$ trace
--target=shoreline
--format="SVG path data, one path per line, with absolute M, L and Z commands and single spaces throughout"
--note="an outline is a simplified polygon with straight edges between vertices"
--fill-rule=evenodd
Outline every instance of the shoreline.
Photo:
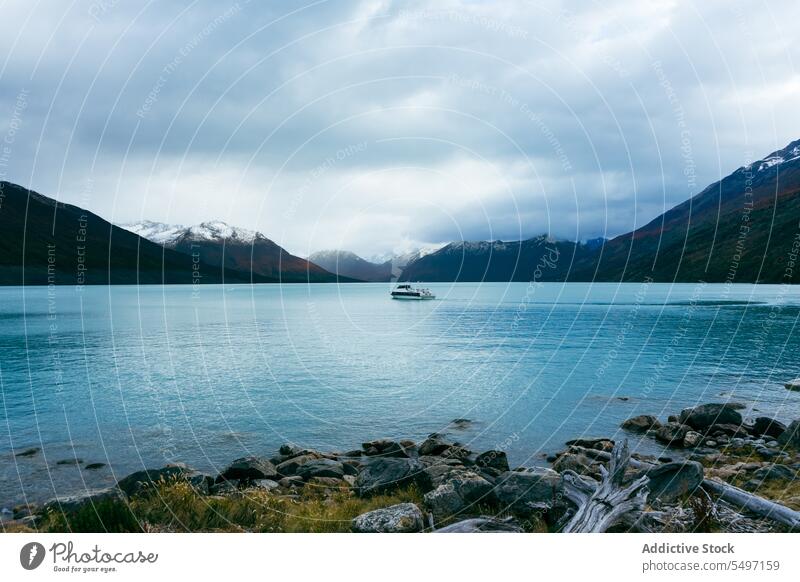
M 285 443 L 273 456 L 236 459 L 216 475 L 200 472 L 180 463 L 132 473 L 109 487 L 56 498 L 44 503 L 13 507 L 2 523 L 3 531 L 118 531 L 206 531 L 219 529 L 201 521 L 192 526 L 159 523 L 156 508 L 177 495 L 187 507 L 187 521 L 203 511 L 204 506 L 244 507 L 285 506 L 282 519 L 273 518 L 276 529 L 270 529 L 270 513 L 263 513 L 258 523 L 238 523 L 235 517 L 222 521 L 221 528 L 232 531 L 562 531 L 565 519 L 576 512 L 576 505 L 565 499 L 565 484 L 574 478 L 595 488 L 602 481 L 611 456 L 617 454 L 622 444 L 608 438 L 581 438 L 567 441 L 563 450 L 547 457 L 548 467 L 511 467 L 505 450 L 474 451 L 443 434 L 434 433 L 421 441 L 380 439 L 362 443 L 360 448 L 342 452 L 323 452 Z M 707 492 L 717 481 L 758 499 L 775 501 L 791 511 L 800 511 L 800 419 L 785 425 L 767 415 L 745 420 L 739 412 L 746 406 L 730 402 L 695 406 L 663 421 L 646 414 L 623 420 L 620 426 L 629 438 L 651 438 L 676 455 L 630 454 L 625 479 L 646 478 L 648 494 L 642 515 L 652 521 L 644 531 L 725 531 L 735 523 L 736 531 L 788 531 L 785 524 L 754 516 Z M 22 450 L 17 456 L 30 456 L 36 452 Z M 311 520 L 328 521 L 322 529 Z M 469 424 L 468 419 L 455 419 L 454 423 Z M 115 523 L 124 513 L 123 526 Z

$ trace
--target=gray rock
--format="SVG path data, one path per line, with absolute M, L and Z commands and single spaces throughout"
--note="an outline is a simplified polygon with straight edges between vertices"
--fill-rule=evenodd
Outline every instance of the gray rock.
M 655 438 L 663 443 L 674 446 L 682 446 L 689 429 L 686 425 L 670 422 L 657 429 L 655 433 Z
M 622 423 L 621 428 L 634 432 L 640 432 L 642 433 L 652 429 L 658 429 L 661 425 L 657 417 L 650 415 L 640 415 L 628 419 Z
M 683 442 L 683 446 L 686 448 L 694 448 L 702 444 L 703 440 L 703 436 L 699 433 L 694 431 L 688 431 L 685 436 Z
M 441 435 L 433 434 L 420 445 L 419 450 L 419 456 L 434 456 L 441 455 L 454 444 L 445 440 Z
M 269 460 L 259 457 L 252 456 L 234 460 L 218 477 L 218 481 L 227 480 L 243 480 L 272 479 L 279 478 L 276 468 Z
M 304 485 L 304 481 L 302 477 L 296 476 L 287 477 L 281 478 L 278 482 L 280 486 L 286 488 L 297 487 L 301 487 Z
M 766 417 L 759 417 L 754 420 L 753 431 L 755 434 L 773 438 L 774 439 L 778 439 L 787 429 L 786 425 L 772 418 Z
M 409 458 L 415 455 L 412 447 L 408 447 L 396 441 L 388 439 L 380 439 L 372 441 L 366 442 L 362 444 L 365 454 L 369 456 L 376 456 Z
M 83 459 L 77 458 L 68 458 L 66 459 L 62 459 L 56 462 L 56 465 L 79 465 L 84 463 Z
M 309 453 L 293 457 L 277 465 L 276 470 L 280 476 L 289 477 L 297 475 L 299 469 L 306 463 L 317 460 L 321 457 L 316 453 L 312 452 Z
M 413 484 L 418 484 L 425 490 L 427 478 L 423 470 L 423 465 L 415 459 L 410 459 L 386 457 L 376 457 L 361 467 L 357 476 L 355 486 L 360 496 L 368 496 L 385 493 L 395 489 Z
M 528 472 L 520 472 L 514 471 L 503 473 L 498 479 L 493 491 L 496 498 L 501 507 L 511 509 L 522 514 L 526 514 L 532 512 L 537 504 L 551 503 L 559 497 L 562 493 L 561 477 L 557 472 L 547 469 L 536 468 Z
M 67 513 L 73 513 L 85 506 L 93 506 L 99 503 L 119 501 L 117 502 L 125 502 L 126 498 L 123 492 L 117 487 L 110 487 L 101 489 L 87 490 L 81 493 L 75 495 L 58 497 L 45 503 L 42 508 L 42 512 L 53 511 Z
M 186 477 L 187 482 L 201 495 L 208 495 L 211 487 L 214 483 L 214 478 L 209 475 L 197 472 L 196 472 Z
M 502 472 L 509 471 L 509 466 L 507 456 L 504 451 L 495 450 L 491 450 L 480 454 L 475 460 L 475 464 L 479 467 L 496 469 Z
M 664 503 L 671 503 L 693 492 L 703 482 L 703 468 L 700 463 L 693 461 L 675 462 L 664 464 L 648 470 L 644 473 L 651 479 L 648 486 L 650 492 L 649 499 L 657 499 Z
M 151 492 L 154 488 L 160 484 L 182 480 L 186 480 L 189 476 L 193 475 L 195 471 L 182 464 L 174 464 L 158 469 L 150 469 L 135 472 L 118 481 L 117 487 L 127 495 L 131 497 Z
M 718 424 L 724 424 L 741 425 L 743 420 L 741 414 L 737 411 L 743 406 L 736 403 L 726 403 L 722 404 L 712 403 L 685 409 L 680 414 L 679 420 L 682 424 L 686 424 L 698 432 L 704 432 L 713 425 Z
M 452 477 L 434 489 L 425 494 L 424 498 L 425 506 L 433 515 L 436 522 L 452 517 L 469 509 L 479 503 L 493 503 L 493 485 L 481 476 L 471 471 L 465 470 Z
M 239 482 L 236 480 L 223 480 L 212 485 L 209 490 L 209 494 L 214 496 L 223 495 L 234 495 L 239 494 Z
M 255 480 L 251 482 L 251 486 L 255 488 L 262 489 L 268 491 L 278 488 L 280 486 L 278 482 L 270 479 L 261 479 L 259 480 Z
M 786 389 L 794 391 L 800 391 L 800 378 L 796 378 L 785 383 L 784 385 Z
M 765 459 L 772 459 L 779 456 L 779 452 L 775 450 L 768 448 L 764 446 L 760 446 L 755 449 L 755 452 L 761 457 Z
M 773 464 L 756 470 L 754 476 L 764 481 L 771 480 L 795 480 L 797 477 L 797 472 L 787 465 Z
M 594 461 L 585 455 L 567 452 L 559 455 L 553 464 L 553 469 L 560 473 L 569 470 L 581 475 L 591 475 L 599 472 L 592 467 Z
M 301 465 L 297 470 L 297 475 L 301 477 L 306 481 L 314 477 L 321 478 L 330 478 L 341 479 L 345 474 L 342 462 L 326 459 L 318 459 L 316 460 L 311 460 Z
M 797 448 L 800 448 L 800 420 L 793 420 L 784 433 L 778 438 L 778 442 L 782 445 L 790 445 Z
M 352 530 L 357 533 L 408 533 L 419 532 L 424 529 L 424 517 L 419 507 L 412 503 L 403 503 L 371 511 L 360 515 L 352 520 Z

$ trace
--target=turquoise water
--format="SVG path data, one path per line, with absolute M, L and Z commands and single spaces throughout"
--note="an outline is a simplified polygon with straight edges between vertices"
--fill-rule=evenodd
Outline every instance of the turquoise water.
M 541 454 L 557 450 L 565 440 L 580 436 L 614 436 L 621 420 L 638 413 L 669 415 L 690 404 L 732 398 L 785 419 L 800 417 L 800 393 L 786 391 L 781 383 L 800 374 L 799 341 L 800 289 L 778 286 L 562 284 L 430 284 L 439 299 L 427 302 L 391 302 L 387 284 L 127 287 L 0 288 L 0 506 L 106 484 L 134 470 L 180 460 L 210 472 L 234 458 L 250 454 L 270 454 L 286 440 L 324 449 L 349 449 L 375 437 L 419 437 L 446 429 L 474 448 L 503 447 L 517 466 L 541 463 Z M 75 457 L 108 465 L 96 472 L 57 462 Z M 475 421 L 460 433 L 447 426 L 456 417 Z M 14 457 L 29 446 L 43 449 L 33 457 Z M 656 445 L 645 440 L 637 446 L 652 453 Z

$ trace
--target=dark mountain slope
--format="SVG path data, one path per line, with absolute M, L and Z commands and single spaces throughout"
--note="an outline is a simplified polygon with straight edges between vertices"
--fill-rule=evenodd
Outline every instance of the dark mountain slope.
M 102 284 L 209 283 L 229 282 L 246 282 L 250 279 L 248 274 L 214 268 L 182 253 L 166 249 L 106 221 L 95 214 L 72 205 L 61 203 L 9 182 L 0 182 L 0 285 L 40 284 Z
M 478 281 L 564 281 L 575 261 L 587 262 L 597 254 L 590 245 L 564 241 L 555 241 L 543 236 L 524 241 L 506 242 L 466 242 L 452 243 L 409 264 L 403 271 L 400 279 L 404 281 L 446 282 L 453 281 L 473 282 Z
M 741 168 L 643 227 L 607 242 L 602 248 L 599 256 L 576 264 L 569 280 L 578 281 L 640 281 L 647 277 L 663 282 L 692 282 L 697 281 L 742 283 L 751 282 L 774 283 L 800 281 L 795 272 L 787 272 L 787 262 L 796 259 L 796 238 L 800 231 L 800 139 L 746 168 Z

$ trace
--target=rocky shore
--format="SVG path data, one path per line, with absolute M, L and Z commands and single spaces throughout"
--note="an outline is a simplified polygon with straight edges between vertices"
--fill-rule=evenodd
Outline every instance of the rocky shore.
M 622 431 L 655 439 L 681 455 L 656 457 L 627 452 L 627 446 L 608 438 L 578 439 L 567 442 L 565 449 L 547 458 L 552 467 L 511 467 L 504 450 L 473 451 L 444 435 L 432 434 L 422 441 L 381 439 L 363 443 L 359 449 L 343 452 L 322 452 L 286 443 L 271 457 L 248 457 L 235 460 L 217 475 L 208 475 L 181 464 L 132 473 L 110 488 L 54 499 L 40 506 L 19 506 L 2 526 L 8 531 L 306 531 L 341 531 L 364 532 L 471 532 L 646 531 L 669 532 L 712 531 L 790 531 L 800 529 L 800 420 L 785 425 L 769 417 L 742 419 L 739 404 L 706 404 L 682 411 L 664 422 L 647 414 L 624 420 Z M 583 506 L 594 503 L 612 506 L 603 496 L 614 499 L 627 495 L 617 514 L 612 511 L 602 523 L 578 524 Z

